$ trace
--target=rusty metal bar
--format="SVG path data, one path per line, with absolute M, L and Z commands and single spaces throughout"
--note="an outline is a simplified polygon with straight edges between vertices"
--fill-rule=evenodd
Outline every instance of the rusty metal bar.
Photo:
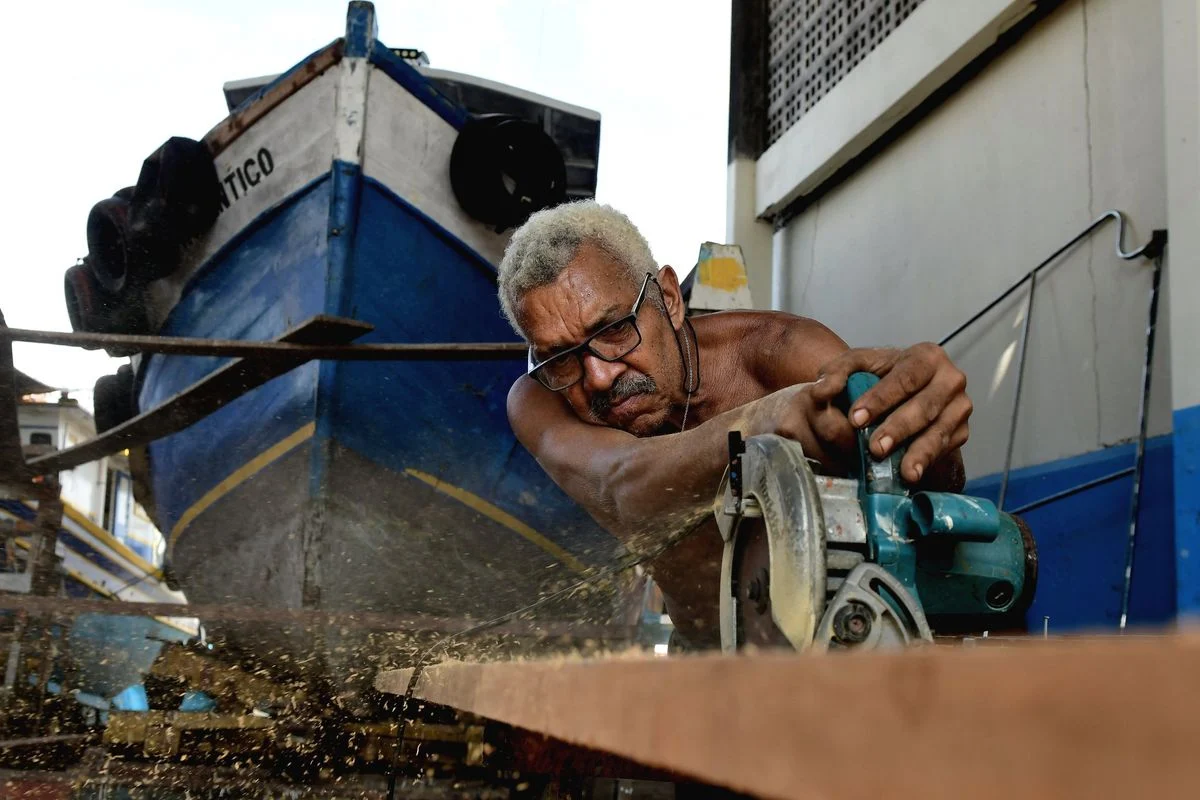
M 69 617 L 82 614 L 195 618 L 205 621 L 308 625 L 334 625 L 357 629 L 440 634 L 453 634 L 474 626 L 472 619 L 359 611 L 324 611 L 312 609 L 287 609 L 215 604 L 191 604 L 147 603 L 0 594 L 0 611 L 22 611 L 32 616 Z M 512 621 L 493 627 L 491 631 L 498 634 L 543 637 L 569 637 L 575 639 L 603 639 L 613 641 L 627 641 L 635 638 L 638 630 L 631 626 L 588 624 L 559 619 L 542 621 Z
M 27 466 L 40 474 L 57 473 L 132 447 L 137 447 L 187 428 L 240 396 L 310 360 L 307 355 L 265 361 L 238 359 L 224 365 L 165 402 L 109 430 L 95 438 L 76 446 L 28 460 Z M 318 315 L 284 335 L 285 342 L 304 344 L 314 342 L 349 341 L 367 332 L 371 326 L 358 321 Z
M 94 737 L 96 735 L 89 733 L 83 734 L 69 734 L 22 738 L 16 739 L 0 740 L 0 749 L 7 749 L 83 741 Z
M 0 339 L 15 342 L 77 347 L 92 349 L 115 348 L 133 352 L 214 357 L 239 357 L 258 360 L 262 359 L 376 361 L 438 360 L 520 360 L 527 358 L 528 346 L 519 342 L 482 343 L 387 343 L 358 345 L 277 341 L 256 341 L 97 333 L 46 331 L 0 327 Z

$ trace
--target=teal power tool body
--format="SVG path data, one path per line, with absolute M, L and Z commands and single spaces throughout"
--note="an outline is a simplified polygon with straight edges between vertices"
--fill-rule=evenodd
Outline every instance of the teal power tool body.
M 1032 602 L 1037 576 L 1037 549 L 1027 527 L 1017 518 L 1001 512 L 987 499 L 951 493 L 912 490 L 899 475 L 904 447 L 877 461 L 867 446 L 879 422 L 858 432 L 857 456 L 848 478 L 817 476 L 798 442 L 773 435 L 754 436 L 743 442 L 737 433 L 730 434 L 730 465 L 713 508 L 724 542 L 720 604 L 722 648 L 731 651 L 747 646 L 784 646 L 799 650 L 898 648 L 932 640 L 934 632 L 951 634 L 1011 627 Z M 846 409 L 879 381 L 873 374 L 852 374 L 841 402 Z

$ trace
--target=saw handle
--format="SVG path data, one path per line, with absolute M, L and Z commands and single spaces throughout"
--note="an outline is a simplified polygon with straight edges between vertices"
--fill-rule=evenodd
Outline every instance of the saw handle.
M 860 481 L 868 493 L 908 494 L 899 470 L 906 450 L 905 444 L 897 445 L 888 456 L 881 460 L 875 459 L 869 447 L 871 437 L 886 417 L 886 415 L 857 431 L 858 447 L 858 456 L 853 466 L 857 473 L 853 476 Z M 839 408 L 848 415 L 850 407 L 879 382 L 879 377 L 869 372 L 855 372 L 848 377 L 845 389 L 840 398 Z

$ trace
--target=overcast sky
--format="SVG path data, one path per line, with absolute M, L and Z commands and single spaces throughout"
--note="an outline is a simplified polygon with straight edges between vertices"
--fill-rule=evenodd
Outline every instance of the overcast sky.
M 7 49 L 6 123 L 0 132 L 7 157 L 2 214 L 5 250 L 0 259 L 0 304 L 9 326 L 69 330 L 62 292 L 62 272 L 86 252 L 85 221 L 92 204 L 136 180 L 142 159 L 172 134 L 199 138 L 226 114 L 221 88 L 224 81 L 280 72 L 342 33 L 347 3 L 342 0 L 208 0 L 95 2 L 6 3 L 0 13 Z M 478 75 L 600 111 L 602 128 L 598 198 L 625 211 L 643 229 L 659 262 L 690 269 L 702 240 L 724 241 L 729 25 L 729 0 L 436 0 L 377 0 L 380 38 L 388 46 L 422 48 L 433 66 Z M 17 344 L 16 367 L 52 384 L 86 390 L 120 363 L 100 353 Z

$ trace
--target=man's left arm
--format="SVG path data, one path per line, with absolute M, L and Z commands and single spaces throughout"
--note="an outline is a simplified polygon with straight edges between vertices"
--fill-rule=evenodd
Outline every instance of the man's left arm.
M 797 321 L 781 339 L 783 353 L 772 353 L 769 366 L 773 380 L 794 383 L 815 381 L 811 391 L 814 401 L 833 405 L 853 372 L 870 372 L 880 377 L 880 382 L 849 408 L 849 423 L 856 428 L 864 428 L 885 417 L 872 436 L 869 447 L 876 458 L 884 458 L 900 444 L 907 443 L 907 450 L 901 464 L 901 474 L 907 482 L 925 489 L 959 492 L 965 484 L 965 472 L 960 449 L 969 435 L 968 420 L 974 407 L 966 393 L 966 377 L 938 344 L 924 343 L 907 348 L 848 348 L 824 362 L 813 374 L 812 359 L 805 353 L 808 328 L 820 324 L 810 320 Z

